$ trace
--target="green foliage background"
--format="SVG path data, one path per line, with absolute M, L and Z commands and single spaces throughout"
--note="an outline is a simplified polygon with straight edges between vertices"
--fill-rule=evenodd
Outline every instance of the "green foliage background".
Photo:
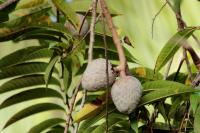
M 151 30 L 152 20 L 154 16 L 158 11 L 164 3 L 164 0 L 113 0 L 109 0 L 109 4 L 113 10 L 118 11 L 124 15 L 115 17 L 114 16 L 115 25 L 119 28 L 119 32 L 122 36 L 127 35 L 135 48 L 130 51 L 139 62 L 143 66 L 148 67 L 153 69 L 155 64 L 156 59 L 161 49 L 171 36 L 177 32 L 177 26 L 176 21 L 173 13 L 167 5 L 164 9 L 160 14 L 155 21 L 154 30 L 154 37 L 152 40 L 151 34 Z M 14 125 L 13 125 L 2 131 L 2 133 L 9 133 L 16 132 L 25 133 L 33 125 L 40 122 L 41 118 L 46 117 L 51 117 L 55 115 L 64 115 L 61 113 L 56 114 L 52 111 L 48 112 L 45 112 L 33 117 L 30 117 L 18 122 Z M 182 11 L 183 17 L 187 24 L 192 26 L 199 25 L 200 19 L 199 15 L 200 3 L 196 0 L 184 0 L 182 6 Z M 49 101 L 58 102 L 57 99 L 51 98 L 43 98 L 43 99 L 34 100 L 30 102 L 29 101 L 10 107 L 0 110 L 0 115 L 1 119 L 0 124 L 0 129 L 2 129 L 6 122 L 8 118 L 7 116 L 11 116 L 28 105 L 32 105 L 36 103 L 40 103 L 41 101 Z M 17 44 L 13 44 L 12 42 L 0 42 L 0 58 L 18 49 L 29 46 L 34 45 L 38 45 L 38 41 L 34 40 L 32 41 L 24 41 Z M 180 50 L 175 59 L 173 65 L 171 72 L 175 71 L 177 67 L 177 63 L 181 58 L 180 54 L 182 51 Z M 1 95 L 0 101 L 13 94 L 12 93 Z M 197 46 L 193 40 L 189 39 L 192 45 L 196 50 Z M 200 30 L 194 33 L 200 38 Z M 182 71 L 186 71 L 183 68 Z M 1 81 L 1 85 L 2 83 L 5 81 Z M 162 73 L 164 70 L 162 68 Z

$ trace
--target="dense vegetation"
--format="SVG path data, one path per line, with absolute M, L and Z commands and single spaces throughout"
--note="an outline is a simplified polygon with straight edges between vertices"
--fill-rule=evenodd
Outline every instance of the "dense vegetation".
M 0 59 L 0 96 L 8 93 L 13 94 L 1 101 L 0 108 L 1 110 L 17 104 L 28 102 L 38 99 L 38 102 L 33 102 L 28 106 L 17 111 L 13 110 L 13 115 L 8 118 L 3 127 L 2 131 L 20 121 L 22 121 L 29 116 L 33 117 L 37 114 L 44 112 L 54 112 L 50 117 L 42 117 L 36 125 L 33 124 L 29 130 L 23 132 L 37 133 L 42 132 L 57 133 L 62 132 L 95 133 L 112 132 L 116 133 L 127 132 L 191 132 L 200 133 L 200 109 L 199 80 L 200 60 L 196 51 L 187 40 L 189 38 L 193 39 L 200 45 L 198 38 L 194 34 L 200 27 L 196 26 L 187 27 L 183 19 L 181 11 L 181 0 L 166 0 L 166 1 L 156 16 L 158 16 L 165 6 L 169 6 L 177 22 L 178 31 L 169 39 L 160 52 L 153 69 L 140 65 L 138 60 L 131 51 L 135 45 L 131 43 L 128 36 L 118 36 L 119 32 L 116 32 L 118 27 L 114 27 L 110 16 L 114 17 L 124 15 L 120 11 L 112 10 L 111 3 L 106 1 L 106 5 L 103 5 L 104 0 L 92 0 L 74 0 L 70 2 L 62 0 L 1 0 L 0 11 L 0 42 L 10 41 L 17 43 L 26 40 L 30 40 L 34 39 L 38 40 L 39 45 L 25 47 L 9 54 Z M 129 67 L 117 70 L 117 76 L 121 77 L 124 73 L 135 76 L 142 83 L 142 96 L 135 110 L 129 114 L 125 114 L 118 111 L 113 103 L 110 93 L 111 86 L 107 86 L 101 90 L 93 92 L 87 91 L 81 86 L 81 81 L 82 75 L 90 61 L 98 58 L 104 58 L 112 63 L 114 68 L 127 63 Z M 173 58 L 180 48 L 183 52 L 177 71 L 171 74 L 169 72 Z M 181 67 L 185 63 L 187 67 L 187 73 L 180 72 Z M 125 57 L 119 52 L 119 42 L 123 49 Z M 166 66 L 166 72 L 162 73 L 159 71 Z M 109 12 L 103 8 L 107 5 Z M 127 62 L 123 62 L 122 58 L 126 58 Z M 197 67 L 191 69 L 191 65 Z M 101 73 L 107 74 L 106 71 Z

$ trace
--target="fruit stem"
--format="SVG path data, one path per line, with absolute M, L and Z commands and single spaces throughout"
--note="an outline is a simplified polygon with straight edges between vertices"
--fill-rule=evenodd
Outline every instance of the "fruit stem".
M 106 19 L 107 24 L 109 28 L 112 33 L 113 39 L 115 46 L 117 50 L 120 62 L 119 67 L 118 65 L 118 69 L 120 72 L 120 76 L 122 77 L 126 76 L 126 60 L 122 45 L 121 44 L 121 40 L 120 42 L 119 36 L 115 28 L 114 24 L 112 20 L 112 18 L 109 12 L 105 2 L 104 0 L 100 0 L 101 9 L 103 14 Z
M 91 10 L 91 7 L 85 14 L 80 26 L 79 31 L 78 30 L 79 36 L 83 28 L 83 26 L 86 20 L 86 18 Z
M 95 26 L 96 18 L 96 14 L 97 0 L 93 0 L 92 3 L 92 18 L 90 26 L 90 40 L 89 44 L 88 57 L 88 63 L 90 63 L 92 61 L 93 57 L 93 53 L 94 39 L 95 38 L 94 34 Z
M 70 125 L 71 116 L 72 114 L 73 108 L 75 104 L 76 97 L 81 86 L 81 80 L 80 80 L 77 85 L 75 89 L 71 99 L 70 104 L 69 112 L 66 117 L 66 123 L 64 131 L 64 133 L 67 133 Z

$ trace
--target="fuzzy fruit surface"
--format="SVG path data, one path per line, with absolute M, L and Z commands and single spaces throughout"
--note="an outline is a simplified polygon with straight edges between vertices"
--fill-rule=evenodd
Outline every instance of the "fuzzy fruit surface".
M 87 90 L 90 91 L 95 91 L 101 88 L 107 87 L 106 86 L 107 82 L 106 73 L 106 59 L 101 58 L 93 60 L 89 63 L 84 73 L 83 72 L 82 83 L 82 87 Z M 110 62 L 108 62 L 108 69 L 109 85 L 111 85 L 115 80 L 115 74 L 113 70 Z
M 133 112 L 140 100 L 142 93 L 142 86 L 139 80 L 136 78 L 132 76 L 125 76 L 127 77 L 120 78 L 114 83 L 111 89 L 111 96 L 113 101 L 115 105 L 118 110 L 119 111 L 126 114 L 131 114 L 129 113 Z
M 81 36 L 82 37 L 88 32 L 89 28 L 89 24 L 86 18 L 83 24 L 82 29 L 81 26 L 82 22 L 85 16 L 84 16 L 80 14 L 77 15 L 79 19 L 79 23 L 78 28 L 77 30 L 70 22 L 66 21 L 65 23 L 65 27 L 70 31 L 73 36 Z M 79 35 L 79 31 L 80 27 L 81 29 L 80 33 Z

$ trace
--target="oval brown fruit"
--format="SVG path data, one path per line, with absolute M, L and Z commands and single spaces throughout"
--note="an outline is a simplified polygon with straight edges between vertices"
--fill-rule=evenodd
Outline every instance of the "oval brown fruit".
M 134 111 L 134 110 L 139 102 L 142 94 L 142 86 L 139 80 L 136 78 L 132 76 L 125 76 L 127 77 L 120 78 L 114 83 L 111 89 L 111 96 L 113 101 L 115 105 L 118 110 L 119 111 L 123 113 L 129 114 Z
M 82 87 L 87 90 L 90 91 L 95 91 L 101 88 L 107 87 L 106 86 L 107 82 L 106 73 L 106 59 L 101 58 L 93 60 L 89 63 L 84 73 L 83 72 L 82 83 Z M 109 81 L 109 85 L 113 85 L 112 84 L 115 80 L 115 73 L 112 69 L 112 66 L 110 62 L 108 62 L 108 69 Z

